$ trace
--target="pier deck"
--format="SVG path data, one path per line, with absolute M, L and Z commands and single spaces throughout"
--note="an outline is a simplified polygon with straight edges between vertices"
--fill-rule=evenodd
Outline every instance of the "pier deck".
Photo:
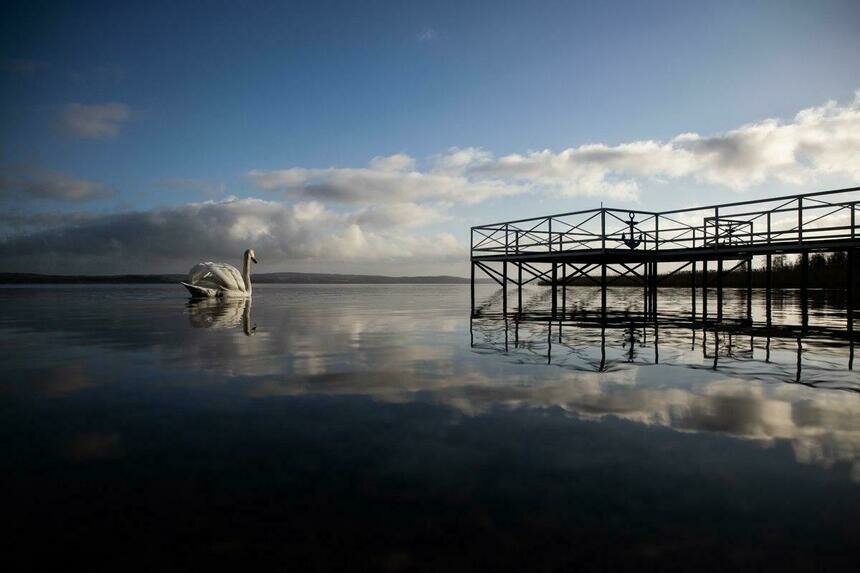
M 514 286 L 517 292 L 516 313 L 523 313 L 522 286 L 537 281 L 548 284 L 552 290 L 548 312 L 550 318 L 565 314 L 566 291 L 572 278 L 585 279 L 602 288 L 601 313 L 606 316 L 606 288 L 622 277 L 639 282 L 643 289 L 643 308 L 647 316 L 657 317 L 659 284 L 666 278 L 684 270 L 692 271 L 691 304 L 692 319 L 708 324 L 708 293 L 716 288 L 717 305 L 714 320 L 722 321 L 723 276 L 743 266 L 748 274 L 747 289 L 751 290 L 754 257 L 762 257 L 767 280 L 768 326 L 770 322 L 770 297 L 773 255 L 792 254 L 800 255 L 802 301 L 806 299 L 809 253 L 847 252 L 847 327 L 853 333 L 857 249 L 860 245 L 857 216 L 860 187 L 851 188 L 656 212 L 603 207 L 587 210 L 476 226 L 471 228 L 472 313 L 475 313 L 475 272 L 483 272 L 502 287 L 502 313 L 508 314 L 508 288 Z M 700 290 L 702 303 L 697 313 L 697 294 Z M 725 261 L 733 263 L 727 270 Z M 804 326 L 808 319 L 804 311 Z

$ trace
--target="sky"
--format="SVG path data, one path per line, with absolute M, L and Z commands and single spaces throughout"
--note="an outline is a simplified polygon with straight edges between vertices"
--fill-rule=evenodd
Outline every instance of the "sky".
M 201 259 L 238 263 L 244 249 L 253 246 L 260 262 L 255 271 L 468 275 L 469 226 L 600 206 L 656 210 L 860 185 L 860 1 L 740 2 L 226 2 L 6 2 L 0 9 L 0 271 L 81 274 L 184 272 Z

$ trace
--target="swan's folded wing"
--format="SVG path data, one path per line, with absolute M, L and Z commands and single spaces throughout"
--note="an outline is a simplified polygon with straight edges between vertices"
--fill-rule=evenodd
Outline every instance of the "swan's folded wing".
M 188 276 L 188 283 L 198 286 L 209 288 L 221 288 L 221 285 L 211 271 L 212 262 L 206 262 L 204 263 L 199 263 L 190 269 Z
M 238 270 L 230 264 L 222 263 L 211 263 L 209 267 L 210 272 L 215 276 L 217 281 L 221 284 L 224 289 L 234 291 L 245 291 L 244 281 Z
M 224 263 L 205 262 L 194 266 L 189 272 L 189 282 L 197 285 L 236 291 L 244 291 L 245 287 L 243 278 L 237 269 L 231 265 Z

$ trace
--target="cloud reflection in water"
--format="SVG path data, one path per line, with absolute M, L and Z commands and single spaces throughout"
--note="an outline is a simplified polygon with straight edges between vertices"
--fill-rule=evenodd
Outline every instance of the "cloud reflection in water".
M 470 417 L 497 410 L 557 409 L 584 421 L 610 417 L 687 432 L 713 432 L 754 441 L 767 448 L 781 441 L 790 443 L 798 462 L 826 467 L 850 463 L 854 479 L 860 481 L 860 395 L 784 382 L 795 378 L 797 341 L 772 339 L 765 359 L 764 341 L 738 335 L 731 341 L 682 329 L 661 328 L 659 333 L 639 328 L 600 331 L 573 327 L 547 332 L 547 326 L 521 325 L 516 335 L 491 322 L 473 327 L 471 347 L 462 287 L 280 287 L 264 285 L 254 298 L 254 320 L 249 301 L 204 301 L 188 303 L 169 289 L 103 290 L 103 297 L 69 288 L 63 295 L 5 291 L 2 296 L 15 298 L 15 305 L 6 305 L 0 332 L 33 350 L 54 349 L 37 364 L 27 363 L 26 351 L 5 366 L 13 379 L 4 388 L 42 396 L 94 391 L 99 386 L 157 380 L 159 384 L 186 385 L 199 389 L 226 384 L 252 398 L 315 396 L 367 396 L 380 403 L 428 403 L 445 406 Z M 804 376 L 856 389 L 857 375 L 845 369 L 845 350 L 836 343 L 804 341 Z M 185 305 L 186 320 L 177 320 L 177 311 Z M 727 308 L 744 303 L 728 297 Z M 67 382 L 69 373 L 86 384 Z M 553 352 L 552 365 L 546 366 L 546 353 Z M 713 371 L 714 347 L 720 363 Z

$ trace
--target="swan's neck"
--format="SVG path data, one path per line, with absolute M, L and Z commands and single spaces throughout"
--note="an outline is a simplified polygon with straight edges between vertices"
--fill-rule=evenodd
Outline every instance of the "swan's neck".
M 251 264 L 251 260 L 250 256 L 246 254 L 244 258 L 243 273 L 243 278 L 246 292 L 250 294 L 252 289 L 251 285 L 250 270 Z

